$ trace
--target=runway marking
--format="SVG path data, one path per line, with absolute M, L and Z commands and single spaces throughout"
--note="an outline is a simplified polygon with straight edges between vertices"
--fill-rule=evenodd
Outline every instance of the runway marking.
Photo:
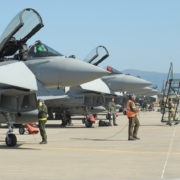
M 167 156 L 166 157 L 165 164 L 164 164 L 161 176 L 161 179 L 165 178 L 164 177 L 165 172 L 169 158 L 170 154 L 173 154 L 171 152 L 172 148 L 175 135 L 176 131 L 176 127 L 177 127 L 176 125 L 175 128 L 174 128 L 172 136 L 170 142 L 168 149 Z
M 124 150 L 120 150 L 104 149 L 98 149 L 82 148 L 68 148 L 52 147 L 46 147 L 43 145 L 41 146 L 21 146 L 18 148 L 24 149 L 26 148 L 43 150 L 55 150 L 70 151 L 84 151 L 99 152 L 112 152 L 123 153 L 138 154 L 159 154 L 164 155 L 168 153 L 166 152 L 154 152 L 138 151 L 134 151 Z M 172 152 L 169 154 L 176 155 L 180 155 L 180 152 Z M 45 147 L 42 147 L 43 146 Z

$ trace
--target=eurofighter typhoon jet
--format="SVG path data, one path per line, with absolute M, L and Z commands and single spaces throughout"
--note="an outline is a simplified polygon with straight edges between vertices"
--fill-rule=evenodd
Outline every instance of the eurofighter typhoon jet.
M 0 38 L 0 123 L 7 123 L 9 130 L 7 133 L 5 140 L 8 146 L 15 146 L 17 142 L 17 138 L 13 132 L 13 124 L 29 123 L 38 120 L 37 100 L 36 93 L 41 86 L 46 87 L 51 87 L 72 86 L 81 84 L 98 78 L 108 74 L 108 72 L 96 66 L 83 62 L 76 59 L 68 58 L 44 44 L 38 41 L 33 45 L 28 48 L 26 42 L 38 31 L 44 26 L 42 19 L 38 12 L 35 10 L 30 8 L 26 8 L 16 15 L 7 27 Z
M 161 92 L 156 89 L 149 87 L 144 87 L 146 88 L 139 89 L 136 91 L 134 91 L 135 94 L 141 96 L 152 96 L 160 94 L 160 93 Z
M 110 76 L 105 76 L 99 79 L 90 82 L 84 83 L 78 86 L 70 88 L 67 92 L 64 92 L 63 89 L 43 89 L 38 93 L 39 97 L 45 100 L 49 110 L 50 120 L 52 117 L 52 111 L 59 115 L 57 118 L 62 120 L 62 125 L 66 125 L 72 115 L 85 115 L 85 119 L 84 124 L 85 122 L 86 127 L 91 127 L 92 125 L 88 118 L 88 114 L 92 113 L 95 114 L 102 111 L 106 110 L 107 105 L 109 100 L 113 96 L 117 97 L 115 92 L 120 92 L 132 90 L 135 90 L 151 85 L 152 83 L 139 78 L 128 75 L 123 74 L 117 70 L 109 66 L 106 68 L 112 73 L 108 75 Z M 92 50 L 89 54 L 85 59 L 86 62 L 96 65 L 100 64 L 103 61 L 109 56 L 108 50 L 103 46 L 99 46 Z

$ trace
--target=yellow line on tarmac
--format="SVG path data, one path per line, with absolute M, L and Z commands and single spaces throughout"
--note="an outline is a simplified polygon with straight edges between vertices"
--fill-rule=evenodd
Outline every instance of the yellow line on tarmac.
M 68 148 L 52 147 L 46 147 L 43 145 L 41 146 L 21 146 L 18 148 L 24 149 L 28 149 L 26 148 L 32 149 L 47 150 L 53 150 L 68 151 L 83 151 L 98 152 L 110 152 L 123 153 L 138 154 L 159 154 L 164 155 L 168 153 L 166 152 L 156 152 L 140 151 L 134 151 L 124 150 L 120 150 L 104 149 L 99 149 L 83 148 Z M 171 152 L 173 153 L 169 153 L 172 155 L 180 155 L 180 152 Z

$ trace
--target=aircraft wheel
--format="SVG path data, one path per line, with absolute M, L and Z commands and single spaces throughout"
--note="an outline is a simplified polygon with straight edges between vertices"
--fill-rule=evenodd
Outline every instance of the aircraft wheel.
M 8 134 L 5 139 L 6 143 L 7 146 L 11 147 L 16 145 L 17 143 L 17 139 L 15 135 L 16 134 Z
M 97 114 L 93 114 L 94 118 L 97 118 Z
M 23 135 L 25 132 L 25 128 L 24 127 L 20 127 L 19 130 L 19 134 Z
M 67 126 L 68 122 L 66 118 L 62 118 L 62 122 L 61 126 L 63 127 Z
M 48 113 L 48 120 L 54 120 L 53 113 Z
M 85 120 L 85 125 L 87 128 L 91 128 L 92 126 L 92 122 L 88 119 Z
M 83 118 L 82 121 L 83 124 L 85 124 L 85 118 Z

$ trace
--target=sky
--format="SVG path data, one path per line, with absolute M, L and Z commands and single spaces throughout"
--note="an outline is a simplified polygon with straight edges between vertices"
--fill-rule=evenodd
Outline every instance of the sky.
M 147 71 L 164 72 L 168 72 L 170 63 L 172 60 L 174 67 L 174 72 L 180 73 L 180 0 L 16 0 L 6 1 L 0 0 L 0 34 L 2 34 L 5 28 L 15 15 L 23 9 L 26 8 L 33 8 L 37 10 L 43 19 L 44 27 L 29 40 L 27 44 L 31 44 L 37 40 L 40 40 L 46 44 L 67 56 L 74 54 L 78 59 L 83 60 L 91 50 L 99 45 L 103 45 L 108 49 L 110 56 L 101 66 L 110 65 L 121 71 L 127 69 L 135 69 Z

